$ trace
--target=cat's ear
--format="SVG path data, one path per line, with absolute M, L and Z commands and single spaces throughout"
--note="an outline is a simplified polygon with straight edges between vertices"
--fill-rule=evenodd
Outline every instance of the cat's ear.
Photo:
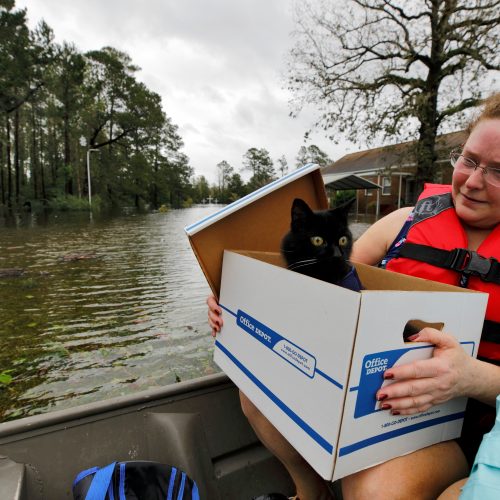
M 356 201 L 356 198 L 353 198 L 339 206 L 332 209 L 338 212 L 341 212 L 347 216 L 351 208 Z
M 304 224 L 308 217 L 312 215 L 313 212 L 306 202 L 300 198 L 296 198 L 293 202 L 291 210 L 291 227 L 293 231 L 298 231 Z

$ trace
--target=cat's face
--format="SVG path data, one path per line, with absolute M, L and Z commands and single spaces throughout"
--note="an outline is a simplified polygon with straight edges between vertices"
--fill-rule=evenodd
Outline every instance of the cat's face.
M 312 211 L 308 205 L 301 199 L 295 199 L 292 205 L 291 216 L 291 229 L 282 242 L 282 252 L 289 265 L 305 259 L 317 259 L 321 261 L 333 258 L 348 259 L 351 253 L 353 238 L 348 226 L 348 212 L 352 202 L 338 208 L 322 211 Z

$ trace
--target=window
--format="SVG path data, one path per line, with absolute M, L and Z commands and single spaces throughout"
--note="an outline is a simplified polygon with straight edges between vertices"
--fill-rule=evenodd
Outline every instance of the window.
M 391 177 L 385 176 L 383 177 L 382 178 L 382 195 L 390 195 L 391 193 Z

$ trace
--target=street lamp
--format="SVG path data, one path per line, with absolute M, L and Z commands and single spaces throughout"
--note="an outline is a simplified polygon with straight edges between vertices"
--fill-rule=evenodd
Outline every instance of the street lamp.
M 93 151 L 98 151 L 98 149 L 92 149 L 92 148 L 87 150 L 87 167 L 88 187 L 89 206 L 91 209 L 91 185 L 90 166 L 90 153 Z
M 89 207 L 91 210 L 91 186 L 90 165 L 90 152 L 94 151 L 98 151 L 98 149 L 89 148 L 88 150 L 87 148 L 87 169 L 88 187 Z M 81 136 L 79 140 L 80 144 L 83 148 L 87 146 L 87 141 L 85 137 Z

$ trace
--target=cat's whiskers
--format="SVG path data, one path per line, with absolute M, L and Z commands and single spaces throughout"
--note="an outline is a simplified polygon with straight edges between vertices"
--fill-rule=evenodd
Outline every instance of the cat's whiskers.
M 287 266 L 287 269 L 292 270 L 294 270 L 298 268 L 303 267 L 309 266 L 315 264 L 319 262 L 319 260 L 315 258 L 316 259 L 308 259 L 296 262 Z

